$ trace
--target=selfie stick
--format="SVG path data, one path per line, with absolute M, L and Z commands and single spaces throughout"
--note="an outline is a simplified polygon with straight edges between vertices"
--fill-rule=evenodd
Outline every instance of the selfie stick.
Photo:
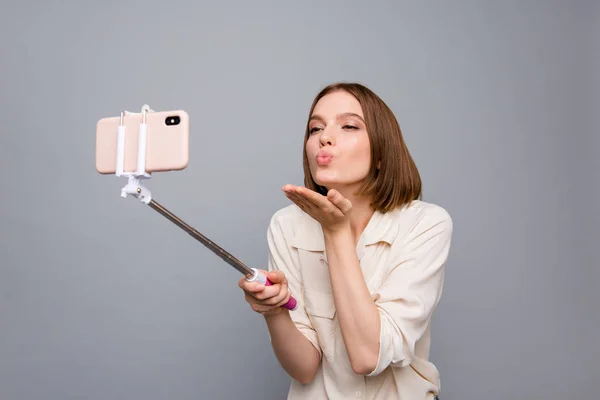
M 121 196 L 125 198 L 128 194 L 135 197 L 152 208 L 185 231 L 230 265 L 243 274 L 249 282 L 257 281 L 267 286 L 273 285 L 263 273 L 254 268 L 250 268 L 224 249 L 190 226 L 153 199 L 150 190 L 142 184 L 141 180 L 151 178 L 151 174 L 145 171 L 146 157 L 147 129 L 146 118 L 147 113 L 153 111 L 145 104 L 141 110 L 142 120 L 139 131 L 137 172 L 123 172 L 124 158 L 125 129 L 124 120 L 125 116 L 134 114 L 127 111 L 122 111 L 117 134 L 117 147 L 116 176 L 123 176 L 128 178 L 128 183 L 121 189 Z M 291 295 L 284 307 L 289 310 L 295 310 L 297 306 L 297 300 Z

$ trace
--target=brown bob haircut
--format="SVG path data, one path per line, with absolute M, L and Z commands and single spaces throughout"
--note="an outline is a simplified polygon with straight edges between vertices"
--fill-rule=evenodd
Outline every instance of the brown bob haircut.
M 327 94 L 338 91 L 344 91 L 354 96 L 360 104 L 363 112 L 371 149 L 371 163 L 369 172 L 363 184 L 355 194 L 370 196 L 372 200 L 371 205 L 380 212 L 386 212 L 410 203 L 412 200 L 421 199 L 422 193 L 422 185 L 420 175 L 413 159 L 404 141 L 400 127 L 393 113 L 380 97 L 362 84 L 341 82 L 331 84 L 322 89 L 314 99 L 309 112 L 309 122 L 307 123 L 304 141 L 303 157 L 304 183 L 306 187 L 326 196 L 327 189 L 317 184 L 314 180 L 310 171 L 306 150 L 306 143 L 310 135 L 309 128 L 310 118 L 318 101 Z

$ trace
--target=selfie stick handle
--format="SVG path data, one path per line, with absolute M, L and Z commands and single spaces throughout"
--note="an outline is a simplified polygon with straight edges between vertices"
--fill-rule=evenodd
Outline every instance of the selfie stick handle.
M 155 210 L 185 231 L 226 262 L 244 275 L 247 281 L 252 282 L 257 281 L 269 287 L 273 283 L 266 277 L 264 273 L 254 268 L 249 267 L 221 247 L 186 223 L 153 199 L 150 190 L 145 187 L 141 182 L 142 179 L 150 179 L 152 175 L 145 171 L 147 134 L 146 113 L 151 111 L 147 105 L 142 106 L 142 121 L 140 128 L 138 146 L 138 156 L 137 171 L 134 173 L 123 173 L 124 155 L 125 127 L 123 120 L 125 116 L 132 113 L 126 111 L 122 112 L 117 138 L 117 163 L 116 176 L 126 176 L 129 182 L 121 189 L 121 196 L 126 197 L 132 195 Z M 291 295 L 287 303 L 282 306 L 289 310 L 295 310 L 297 307 L 297 300 Z

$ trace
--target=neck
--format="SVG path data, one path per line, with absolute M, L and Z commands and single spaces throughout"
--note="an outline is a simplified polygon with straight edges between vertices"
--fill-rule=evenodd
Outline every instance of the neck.
M 372 216 L 375 210 L 370 204 L 370 198 L 363 196 L 359 196 L 353 195 L 357 188 L 353 188 L 349 189 L 336 189 L 339 193 L 351 202 L 352 206 L 352 210 L 349 217 L 350 228 L 352 232 L 353 237 L 356 243 L 366 227 Z

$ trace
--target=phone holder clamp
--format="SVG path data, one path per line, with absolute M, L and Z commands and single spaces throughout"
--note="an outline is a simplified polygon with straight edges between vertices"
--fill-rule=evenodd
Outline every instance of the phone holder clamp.
M 145 179 L 150 179 L 153 175 L 145 171 L 146 159 L 147 137 L 147 130 L 146 115 L 150 112 L 155 112 L 147 105 L 143 105 L 140 113 L 134 113 L 126 110 L 121 112 L 121 116 L 117 134 L 117 146 L 116 169 L 115 175 L 119 177 L 123 176 L 128 178 L 128 182 L 121 190 L 121 197 L 134 196 L 147 205 L 152 200 L 151 191 L 140 182 Z M 125 141 L 125 128 L 124 119 L 126 115 L 142 115 L 142 120 L 139 130 L 138 143 L 137 170 L 133 172 L 123 172 Z

